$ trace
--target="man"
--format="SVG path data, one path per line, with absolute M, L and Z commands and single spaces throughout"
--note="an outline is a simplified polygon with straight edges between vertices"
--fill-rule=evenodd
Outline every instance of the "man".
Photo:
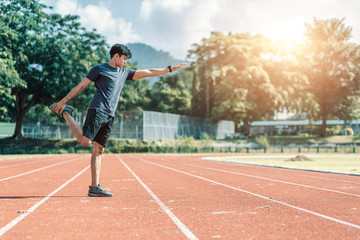
M 108 192 L 102 188 L 99 182 L 101 163 L 101 158 L 111 133 L 111 127 L 113 123 L 119 97 L 123 86 L 126 80 L 135 80 L 143 78 L 162 75 L 171 72 L 175 71 L 184 66 L 186 64 L 180 64 L 173 67 L 169 66 L 163 69 L 152 69 L 136 70 L 123 68 L 128 58 L 132 56 L 130 51 L 125 45 L 119 44 L 114 44 L 110 50 L 110 60 L 106 63 L 99 64 L 93 67 L 82 81 L 65 96 L 60 102 L 52 104 L 49 108 L 57 113 L 60 117 L 65 119 L 73 134 L 81 145 L 88 146 L 93 142 L 93 147 L 91 159 L 91 171 L 92 181 L 89 189 L 88 196 L 93 197 L 110 197 L 114 194 Z M 76 123 L 72 117 L 74 109 L 72 106 L 66 104 L 69 100 L 73 98 L 89 85 L 91 82 L 95 82 L 96 91 L 92 100 L 89 105 L 85 123 L 82 128 Z

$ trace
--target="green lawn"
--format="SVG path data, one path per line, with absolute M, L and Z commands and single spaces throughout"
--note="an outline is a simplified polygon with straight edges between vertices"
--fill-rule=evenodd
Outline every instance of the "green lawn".
M 15 123 L 0 123 L 0 138 L 7 137 L 13 135 L 15 127 Z
M 297 144 L 307 144 L 320 143 L 318 144 L 325 143 L 351 143 L 360 142 L 360 135 L 348 136 L 331 136 L 323 138 L 316 136 L 304 136 L 298 135 L 300 136 L 268 136 L 269 143 L 275 145 L 281 144 L 280 145 L 292 143 Z
M 353 173 L 360 173 L 360 154 L 354 154 L 344 155 L 340 154 L 322 155 L 305 155 L 314 161 L 285 161 L 297 155 L 296 154 L 283 156 L 275 155 L 240 156 L 228 157 L 211 157 L 215 160 L 232 161 L 240 163 L 242 162 L 260 164 L 281 166 L 288 167 L 325 170 L 346 172 Z

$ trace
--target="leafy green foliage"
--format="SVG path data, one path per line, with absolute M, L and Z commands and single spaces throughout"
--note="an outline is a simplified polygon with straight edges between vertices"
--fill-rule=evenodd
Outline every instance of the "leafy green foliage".
M 150 95 L 149 80 L 145 79 L 138 79 L 140 80 L 130 81 L 126 81 L 123 88 L 121 95 L 119 99 L 118 110 L 120 111 L 124 111 L 143 110 L 146 105 L 150 102 Z M 128 64 L 124 67 L 129 68 L 135 69 L 137 68 L 129 64 Z
M 307 29 L 305 35 L 307 36 L 306 49 L 304 54 L 304 58 L 307 64 L 306 74 L 309 80 L 308 91 L 313 94 L 313 98 L 318 106 L 318 110 L 316 117 L 322 119 L 323 123 L 321 135 L 326 136 L 326 121 L 329 117 L 350 120 L 354 117 L 353 112 L 354 108 L 358 102 L 360 87 L 360 73 L 359 69 L 360 57 L 360 46 L 350 43 L 349 40 L 351 36 L 351 28 L 345 26 L 344 19 L 340 20 L 336 19 L 322 20 L 314 19 L 313 25 L 307 24 Z
M 271 50 L 267 48 L 268 40 L 259 35 L 253 37 L 247 34 L 241 34 L 225 36 L 219 33 L 213 33 L 209 39 L 203 39 L 201 45 L 194 45 L 194 49 L 189 52 L 189 56 L 194 58 L 193 69 L 197 72 L 199 84 L 195 84 L 193 91 L 197 97 L 193 102 L 193 111 L 197 107 L 203 107 L 207 105 L 206 116 L 215 121 L 223 119 L 228 119 L 237 122 L 243 121 L 250 122 L 263 119 L 273 115 L 280 97 L 268 73 L 264 68 L 263 60 L 262 56 Z M 204 118 L 204 112 L 197 108 L 196 111 L 202 113 Z
M 184 114 L 189 114 L 191 110 L 191 96 L 190 92 L 182 79 L 180 73 L 175 75 L 170 75 L 162 77 L 161 76 L 161 80 L 155 83 L 151 91 L 151 101 L 146 109 L 149 110 L 163 112 L 167 113 Z
M 324 123 L 322 130 L 322 135 L 326 135 L 326 121 L 329 117 L 347 120 L 359 118 L 360 76 L 360 46 L 348 42 L 351 35 L 351 28 L 345 26 L 342 19 L 319 20 L 315 19 L 313 24 L 307 24 L 306 42 L 287 47 L 289 43 L 284 41 L 273 42 L 259 35 L 253 36 L 246 34 L 230 34 L 226 36 L 220 33 L 213 32 L 209 38 L 202 40 L 200 44 L 194 44 L 188 55 L 193 61 L 191 68 L 194 73 L 194 78 L 192 92 L 192 110 L 194 115 L 210 118 L 215 121 L 222 119 L 230 119 L 237 123 L 244 122 L 244 132 L 249 135 L 249 124 L 253 121 L 271 118 L 277 112 L 285 109 L 299 114 L 306 113 L 310 119 L 322 119 Z
M 3 27 L 5 32 L 13 34 L 11 41 L 2 37 L 3 48 L 5 48 L 11 61 L 8 68 L 9 70 L 14 69 L 21 80 L 17 81 L 15 86 L 10 86 L 11 90 L 11 95 L 15 97 L 14 108 L 16 115 L 16 126 L 14 136 L 16 138 L 20 138 L 22 125 L 25 114 L 34 106 L 38 104 L 47 104 L 60 99 L 65 95 L 82 79 L 91 66 L 105 60 L 107 57 L 105 39 L 94 31 L 90 32 L 81 27 L 78 21 L 78 16 L 74 16 L 68 15 L 63 17 L 57 14 L 48 14 L 44 12 L 47 7 L 35 0 L 24 0 L 20 1 L 10 0 L 0 2 L 0 22 L 4 23 Z M 76 99 L 74 105 L 85 106 L 82 102 L 89 101 L 89 96 L 85 94 L 81 97 Z M 16 78 L 16 74 L 12 74 L 13 78 Z
M 259 136 L 255 138 L 255 142 L 261 146 L 263 147 L 267 147 L 269 146 L 269 142 L 267 136 Z
M 11 44 L 12 41 L 16 40 L 17 36 L 13 30 L 7 28 L 4 23 L 0 20 L 0 121 L 9 121 L 12 115 L 10 109 L 14 109 L 14 105 L 13 103 L 15 99 L 11 93 L 11 89 L 17 87 L 26 87 L 26 82 L 21 79 L 16 71 L 14 66 L 15 62 L 12 58 L 12 54 L 10 49 L 7 46 Z

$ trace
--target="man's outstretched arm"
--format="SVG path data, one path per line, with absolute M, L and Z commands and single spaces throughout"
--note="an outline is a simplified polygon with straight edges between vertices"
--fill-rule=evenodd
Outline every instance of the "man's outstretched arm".
M 75 87 L 59 102 L 54 106 L 54 110 L 59 114 L 60 112 L 61 114 L 64 109 L 66 104 L 69 100 L 73 98 L 89 85 L 91 82 L 91 80 L 85 77 L 84 78 L 76 87 Z
M 170 70 L 167 66 L 167 68 L 154 69 L 150 69 L 136 70 L 136 71 L 133 77 L 133 80 L 135 80 L 148 77 L 158 76 L 163 75 L 167 73 L 176 71 L 185 65 L 187 64 L 184 63 L 171 67 L 171 72 Z

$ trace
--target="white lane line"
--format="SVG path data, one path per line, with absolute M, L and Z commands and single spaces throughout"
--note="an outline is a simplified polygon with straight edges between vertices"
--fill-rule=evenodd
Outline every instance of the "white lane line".
M 0 169 L 5 168 L 18 166 L 31 164 L 35 163 L 44 162 L 46 163 L 50 161 L 59 160 L 60 158 L 60 157 L 58 158 L 49 159 L 45 159 L 34 161 L 29 161 L 22 163 L 14 164 L 12 165 L 0 166 Z
M 303 176 L 308 177 L 321 179 L 333 181 L 338 182 L 350 183 L 353 184 L 360 185 L 360 182 L 358 182 L 347 180 L 334 178 L 330 178 L 317 176 L 302 174 L 291 172 L 291 175 L 294 176 Z M 168 161 L 168 159 L 161 158 L 158 160 Z M 219 163 L 225 163 L 227 162 L 219 161 L 213 161 Z M 197 160 L 201 160 L 201 162 L 203 161 L 201 157 L 200 159 L 195 159 Z M 231 163 L 235 163 L 235 162 L 231 162 Z M 349 177 L 353 177 L 355 176 L 351 176 Z M 240 163 L 238 162 L 236 162 L 236 163 Z M 356 175 L 355 177 L 357 177 Z
M 334 178 L 330 178 L 317 176 L 302 174 L 295 173 L 291 175 L 300 176 L 310 177 L 313 178 L 324 179 L 332 181 L 339 182 L 350 183 L 359 185 L 360 183 L 360 182 L 358 182 L 347 180 Z M 269 166 L 271 165 L 262 164 L 250 163 L 235 161 L 219 161 L 209 160 L 215 162 L 229 163 L 233 163 L 246 165 L 253 166 Z M 212 158 L 211 156 L 207 157 L 202 157 L 200 160 Z M 332 173 L 324 170 L 322 171 L 319 172 L 321 173 Z M 291 171 L 291 168 L 284 167 L 285 171 L 286 169 L 290 169 Z M 330 155 L 322 155 L 325 156 L 332 156 Z M 307 171 L 309 171 L 309 169 L 304 169 Z M 357 175 L 355 175 L 355 177 L 357 177 L 359 176 Z M 279 157 L 284 157 L 280 155 Z M 350 177 L 354 177 L 354 176 L 351 176 L 350 174 Z M 295 155 L 291 156 L 294 157 Z M 273 166 L 276 167 L 278 166 Z M 317 171 L 312 171 L 315 172 Z M 259 157 L 258 155 L 257 157 Z
M 316 216 L 336 222 L 342 224 L 355 228 L 360 230 L 360 225 L 355 224 L 338 219 L 328 216 L 299 207 L 279 201 L 254 193 L 238 188 L 222 183 L 209 179 L 199 176 L 186 172 L 176 169 L 162 165 L 148 161 L 144 159 L 140 158 L 143 161 L 153 165 L 157 166 L 177 172 L 190 176 L 206 181 L 222 186 L 235 190 L 255 196 L 260 198 L 280 204 L 288 207 L 308 213 Z
M 228 160 L 219 160 L 215 158 L 211 157 L 210 157 L 201 158 L 204 160 L 217 162 L 230 163 L 246 165 L 253 166 L 269 167 L 273 168 L 284 169 L 296 170 L 314 172 L 343 175 L 354 176 L 360 176 L 360 173 L 347 172 L 328 170 L 311 168 L 291 167 L 292 166 L 278 165 L 268 164 L 249 162 L 240 161 Z
M 206 167 L 190 164 L 182 164 L 185 165 L 192 166 L 200 168 L 212 170 L 222 172 L 238 175 L 265 180 L 270 181 L 282 183 L 292 185 L 299 186 L 307 188 L 310 188 L 318 190 L 327 191 L 351 196 L 360 197 L 360 195 L 344 192 L 330 189 L 318 187 L 307 185 L 290 182 L 279 180 L 263 177 L 253 175 L 242 173 L 230 171 L 219 169 L 214 168 Z
M 54 164 L 44 167 L 40 168 L 30 171 L 16 175 L 1 179 L 0 178 L 0 182 L 14 178 L 26 175 L 32 173 L 36 172 L 52 167 L 59 165 L 60 165 L 70 162 L 78 160 L 82 158 L 83 158 L 85 157 L 81 157 L 79 158 L 78 158 L 62 162 Z
M 152 191 L 125 163 L 120 157 L 116 155 L 116 156 L 119 160 L 128 170 L 137 180 L 145 189 L 152 197 L 156 202 L 167 214 L 171 219 L 179 228 L 184 234 L 189 239 L 193 240 L 198 239 L 191 231 L 191 230 L 186 227 L 171 211 Z
M 328 178 L 324 177 L 316 176 L 302 174 L 299 176 L 303 176 L 308 177 L 321 179 L 333 181 L 338 182 L 350 183 L 353 184 L 360 185 L 360 182 L 356 182 L 347 180 L 332 178 Z
M 45 197 L 40 201 L 35 204 L 24 213 L 19 216 L 9 223 L 0 229 L 0 237 L 8 231 L 22 220 L 31 213 L 33 212 L 46 201 L 55 194 L 62 189 L 71 182 L 79 176 L 84 172 L 91 166 L 89 165 L 78 173 L 73 177 L 66 182 L 58 188 Z

